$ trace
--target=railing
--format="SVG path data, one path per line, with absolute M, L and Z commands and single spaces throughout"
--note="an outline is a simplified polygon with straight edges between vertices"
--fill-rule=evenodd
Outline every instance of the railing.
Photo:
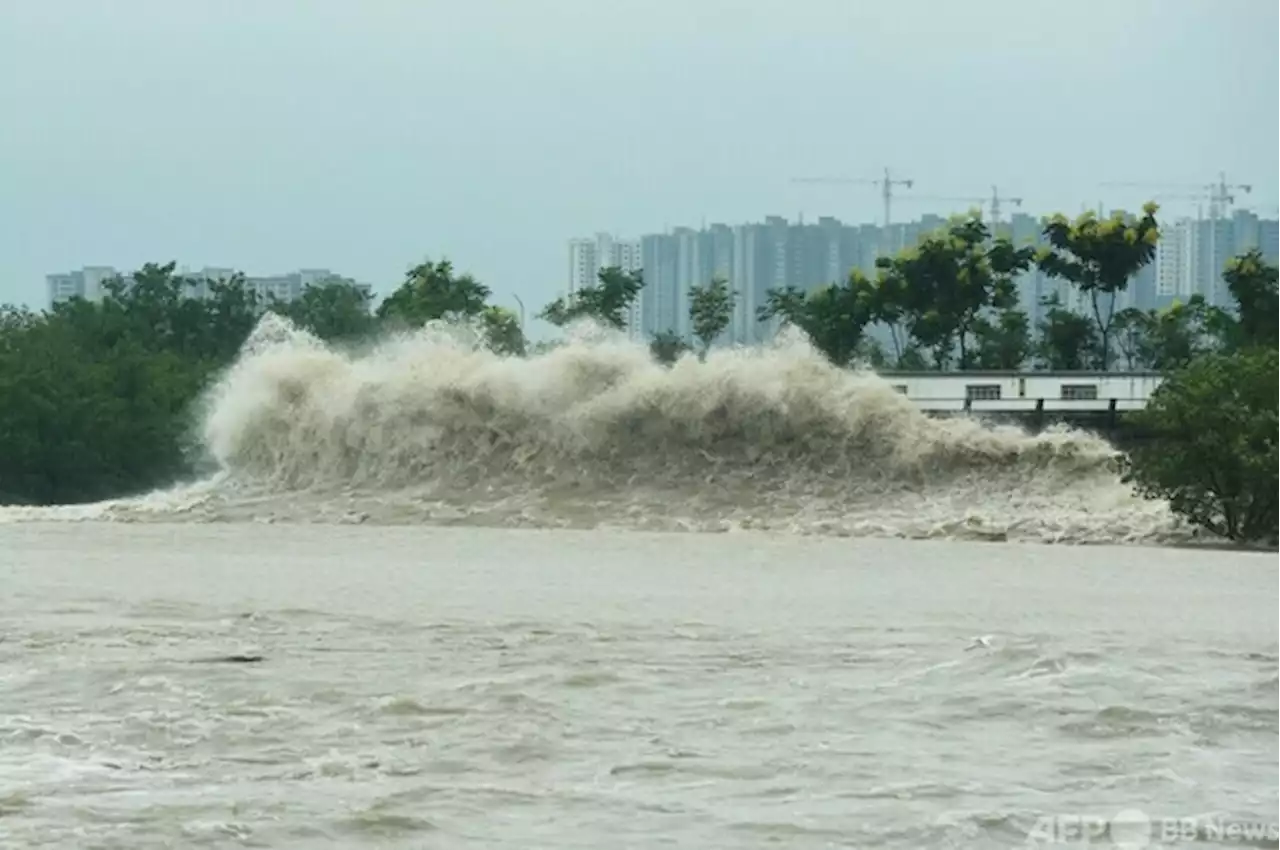
M 1036 414 L 1051 413 L 1055 414 L 1125 412 L 1143 409 L 1149 400 L 1145 397 L 1131 398 L 1063 399 L 1053 398 L 969 399 L 968 398 L 909 398 L 912 402 L 923 410 L 934 412 L 956 412 L 1018 414 Z
M 929 411 L 1018 414 L 1074 414 L 1123 412 L 1142 409 L 1163 378 L 1156 372 L 979 372 L 939 373 L 915 372 L 883 372 L 880 377 L 922 409 Z

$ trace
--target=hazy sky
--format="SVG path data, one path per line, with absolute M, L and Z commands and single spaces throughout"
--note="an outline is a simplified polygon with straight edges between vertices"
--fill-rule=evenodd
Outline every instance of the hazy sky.
M 445 255 L 489 284 L 504 305 L 518 292 L 533 310 L 566 284 L 568 238 L 601 230 L 632 236 L 680 224 L 834 214 L 853 222 L 877 220 L 881 209 L 875 187 L 793 186 L 790 177 L 832 174 L 875 177 L 886 166 L 917 181 L 915 194 L 981 195 L 994 183 L 1036 213 L 1139 201 L 1142 193 L 1100 188 L 1104 181 L 1207 182 L 1223 169 L 1233 181 L 1256 184 L 1249 205 L 1277 214 L 1278 4 L 1273 0 L 645 0 L 0 0 L 0 300 L 44 306 L 44 273 L 96 263 L 130 269 L 148 260 L 235 266 L 253 275 L 324 266 L 390 291 L 413 262 Z M 948 206 L 903 201 L 894 212 L 898 221 Z

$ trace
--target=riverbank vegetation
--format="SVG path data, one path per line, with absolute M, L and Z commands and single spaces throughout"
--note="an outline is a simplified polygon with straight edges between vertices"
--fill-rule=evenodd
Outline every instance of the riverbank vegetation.
M 191 281 L 176 273 L 174 264 L 148 264 L 125 280 L 108 281 L 102 301 L 69 300 L 41 313 L 17 308 L 0 308 L 0 503 L 62 503 L 92 501 L 151 489 L 192 473 L 192 434 L 198 397 L 233 360 L 265 311 L 276 312 L 329 343 L 348 346 L 390 330 L 419 327 L 432 320 L 469 321 L 488 346 L 505 354 L 524 355 L 525 342 L 518 318 L 510 311 L 490 303 L 490 289 L 467 275 L 457 275 L 448 261 L 422 263 L 409 271 L 401 285 L 374 310 L 368 292 L 343 281 L 311 286 L 292 302 L 260 297 L 239 274 L 223 281 Z
M 1160 311 L 1121 307 L 1130 279 L 1154 257 L 1159 232 L 1154 205 L 1137 216 L 1047 218 L 1042 250 L 1015 244 L 993 233 L 977 214 L 960 217 L 897 256 L 879 258 L 873 276 L 854 270 L 847 279 L 807 291 L 794 288 L 770 290 L 752 318 L 774 328 L 795 325 L 835 364 L 904 369 L 1157 369 L 1168 375 L 1149 407 L 1133 417 L 1155 437 L 1129 453 L 1124 474 L 1140 493 L 1169 500 L 1175 511 L 1213 533 L 1241 541 L 1276 538 L 1277 272 L 1255 250 L 1233 260 L 1223 277 L 1234 305 L 1222 310 L 1197 295 Z M 437 321 L 469 324 L 482 344 L 504 355 L 523 356 L 546 348 L 527 344 L 520 316 L 495 304 L 486 286 L 443 260 L 418 264 L 375 309 L 368 292 L 342 281 L 313 285 L 289 303 L 261 297 L 238 275 L 216 282 L 185 280 L 171 264 L 152 264 L 108 285 L 101 301 L 71 300 L 42 312 L 0 307 L 0 502 L 61 503 L 96 500 L 150 489 L 191 473 L 193 408 L 203 390 L 231 363 L 264 311 L 277 312 L 324 340 L 342 346 Z M 689 353 L 703 358 L 729 328 L 742 299 L 729 280 L 717 276 L 689 293 L 687 337 L 673 327 L 649 341 L 654 358 L 669 365 Z M 640 271 L 602 269 L 595 284 L 549 304 L 538 315 L 557 327 L 585 318 L 618 330 L 628 326 L 645 285 Z M 1035 269 L 1055 283 L 1035 324 L 1020 306 L 1017 279 Z

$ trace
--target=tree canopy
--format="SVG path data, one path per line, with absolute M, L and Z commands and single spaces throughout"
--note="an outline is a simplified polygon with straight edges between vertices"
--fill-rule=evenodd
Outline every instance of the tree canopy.
M 1154 258 L 1159 232 L 1156 219 L 1157 205 L 1150 202 L 1143 207 L 1143 215 L 1135 220 L 1119 212 L 1107 219 L 1100 219 L 1092 213 L 1086 213 L 1072 222 L 1060 215 L 1049 218 L 1043 232 L 1049 246 L 1036 256 L 1040 267 L 1048 275 L 1066 280 L 1089 298 L 1098 331 L 1097 367 L 1103 370 L 1110 368 L 1111 336 L 1118 294 L 1127 289 L 1134 275 Z
M 1231 353 L 1211 353 L 1200 356 L 1169 376 L 1157 389 L 1146 408 L 1131 415 L 1134 423 L 1156 436 L 1136 444 L 1124 458 L 1125 476 L 1145 496 L 1167 499 L 1173 511 L 1216 535 L 1243 542 L 1276 542 L 1278 506 L 1277 405 L 1277 352 L 1275 348 L 1253 348 Z
M 690 293 L 689 314 L 694 335 L 700 343 L 701 353 L 704 357 L 712 345 L 729 326 L 736 295 L 725 278 L 716 275 L 707 285 L 693 287 Z
M 176 263 L 147 264 L 129 276 L 106 282 L 101 302 L 71 299 L 40 313 L 13 307 L 0 307 L 0 502 L 65 503 L 96 500 L 154 488 L 194 473 L 193 434 L 195 403 L 202 392 L 234 359 L 265 311 L 277 312 L 324 341 L 344 343 L 369 338 L 383 331 L 416 327 L 436 318 L 477 322 L 486 344 L 498 353 L 520 356 L 526 351 L 520 320 L 509 310 L 487 303 L 490 290 L 467 275 L 456 276 L 448 260 L 418 264 L 374 315 L 367 290 L 338 279 L 312 284 L 295 300 L 262 299 L 239 273 L 222 280 L 187 279 L 175 271 Z
M 758 321 L 795 325 L 831 363 L 905 369 L 1087 369 L 1114 365 L 1163 371 L 1167 377 L 1146 409 L 1130 418 L 1150 439 L 1129 453 L 1123 474 L 1141 494 L 1168 499 L 1174 510 L 1210 532 L 1243 541 L 1276 538 L 1277 271 L 1256 249 L 1233 259 L 1222 273 L 1232 304 L 1215 306 L 1199 295 L 1156 309 L 1116 308 L 1128 282 L 1152 257 L 1158 233 L 1153 205 L 1140 217 L 1047 219 L 1043 252 L 994 236 L 977 215 L 957 218 L 897 256 L 878 259 L 874 278 L 854 269 L 842 280 L 809 289 L 786 287 L 768 290 L 756 307 Z M 234 359 L 265 310 L 277 312 L 325 341 L 349 343 L 438 321 L 468 323 L 489 349 L 508 357 L 547 352 L 555 342 L 526 343 L 520 317 L 492 302 L 489 288 L 444 259 L 417 264 L 374 311 L 367 290 L 338 279 L 315 283 L 290 302 L 260 297 L 241 274 L 214 281 L 182 277 L 173 263 L 147 264 L 128 277 L 108 282 L 100 302 L 72 299 L 42 312 L 0 307 L 0 501 L 37 503 L 94 500 L 145 490 L 194 474 L 191 436 L 197 398 Z M 600 270 L 596 283 L 548 304 L 539 315 L 557 326 L 585 317 L 620 331 L 631 326 L 644 290 L 643 274 L 614 267 Z M 739 296 L 724 278 L 714 277 L 689 291 L 688 326 L 702 356 L 726 334 Z M 1036 268 L 1059 284 L 1045 296 L 1035 324 L 1022 308 L 1015 281 Z M 673 329 L 654 334 L 648 348 L 658 362 L 673 363 L 694 346 Z M 891 350 L 882 345 L 873 328 L 886 331 Z
M 614 329 L 621 330 L 626 327 L 628 310 L 637 298 L 644 285 L 643 274 L 639 270 L 625 271 L 618 266 L 602 268 L 598 273 L 596 285 L 583 287 L 569 296 L 556 299 L 544 307 L 539 317 L 558 327 L 563 327 L 578 319 L 587 318 Z

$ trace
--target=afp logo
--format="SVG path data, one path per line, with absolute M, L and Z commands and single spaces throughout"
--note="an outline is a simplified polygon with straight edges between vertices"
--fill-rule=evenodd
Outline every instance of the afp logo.
M 1029 848 L 1073 848 L 1108 847 L 1117 850 L 1143 850 L 1149 846 L 1152 834 L 1150 818 L 1143 812 L 1136 810 L 1125 810 L 1110 816 L 1082 814 L 1045 816 L 1038 819 L 1028 834 L 1025 846 Z

